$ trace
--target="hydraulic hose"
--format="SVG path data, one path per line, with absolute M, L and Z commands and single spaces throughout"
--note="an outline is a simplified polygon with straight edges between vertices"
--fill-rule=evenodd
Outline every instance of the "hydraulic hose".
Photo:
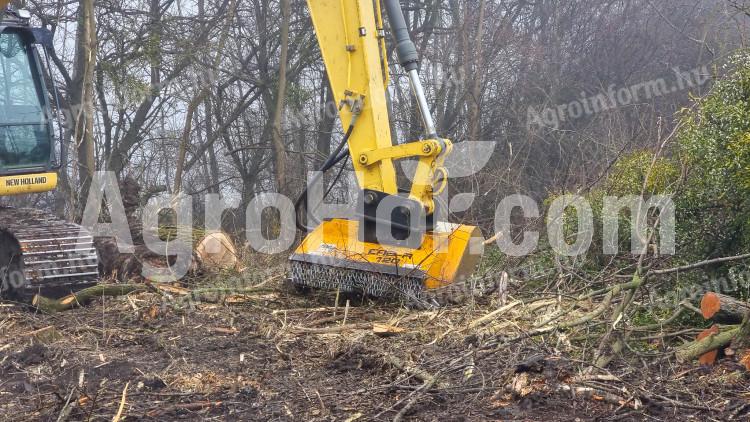
M 295 202 L 296 224 L 299 231 L 309 231 L 311 228 L 301 222 L 301 210 L 307 210 L 309 206 L 308 201 L 308 191 L 310 186 L 314 186 L 321 181 L 322 177 L 325 173 L 350 155 L 348 147 L 348 141 L 352 134 L 355 127 L 357 115 L 354 115 L 351 123 L 343 139 L 336 149 L 321 166 L 318 172 L 305 188 Z M 330 193 L 330 189 L 325 193 L 324 198 Z M 335 184 L 341 173 L 341 171 L 333 183 Z

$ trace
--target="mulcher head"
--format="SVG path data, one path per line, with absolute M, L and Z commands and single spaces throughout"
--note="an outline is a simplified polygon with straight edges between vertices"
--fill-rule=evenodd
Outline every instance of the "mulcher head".
M 415 249 L 359 241 L 359 222 L 350 220 L 334 219 L 323 223 L 308 236 L 291 257 L 291 281 L 296 285 L 358 293 L 379 297 L 403 300 L 409 303 L 425 306 L 430 306 L 461 302 L 468 292 L 466 282 L 475 270 L 483 252 L 483 239 L 479 229 L 471 226 L 443 223 L 437 224 L 435 230 L 426 234 L 420 247 Z

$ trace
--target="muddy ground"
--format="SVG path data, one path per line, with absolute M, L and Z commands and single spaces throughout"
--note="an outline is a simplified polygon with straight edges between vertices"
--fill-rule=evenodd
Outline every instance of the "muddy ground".
M 141 293 L 115 299 L 100 299 L 86 307 L 48 316 L 13 303 L 0 303 L 0 420 L 113 420 L 119 409 L 120 420 L 254 420 L 346 421 L 365 420 L 483 421 L 748 420 L 750 413 L 750 376 L 728 358 L 712 368 L 676 364 L 668 353 L 626 353 L 608 368 L 591 370 L 580 358 L 591 344 L 577 339 L 575 347 L 566 335 L 519 339 L 524 329 L 518 315 L 510 312 L 490 331 L 466 329 L 469 323 L 501 305 L 495 297 L 440 311 L 410 311 L 396 304 L 376 304 L 355 298 L 346 311 L 344 297 L 336 310 L 332 294 L 301 295 L 281 286 L 258 295 L 222 298 L 218 302 L 176 307 L 174 300 L 155 293 Z M 373 323 L 382 331 L 393 332 L 375 334 Z

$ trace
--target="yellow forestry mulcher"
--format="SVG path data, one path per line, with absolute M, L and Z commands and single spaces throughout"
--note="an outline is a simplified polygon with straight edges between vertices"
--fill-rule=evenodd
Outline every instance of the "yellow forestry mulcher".
M 474 272 L 483 252 L 483 238 L 478 227 L 434 221 L 436 207 L 434 196 L 445 188 L 448 174 L 443 164 L 452 150 L 452 142 L 438 135 L 418 72 L 418 55 L 407 28 L 403 12 L 397 0 L 331 0 L 307 0 L 333 94 L 340 107 L 339 116 L 346 134 L 344 140 L 319 170 L 325 172 L 350 157 L 361 192 L 356 219 L 329 219 L 315 226 L 291 257 L 291 282 L 296 285 L 399 298 L 411 303 L 432 304 L 460 301 L 468 291 L 465 281 Z M 424 124 L 424 136 L 420 140 L 394 145 L 386 96 L 390 80 L 386 46 L 383 7 L 389 22 L 399 60 L 406 73 Z M 400 191 L 394 162 L 404 159 L 417 159 L 417 166 L 409 189 Z M 297 202 L 298 219 L 309 206 L 306 191 Z

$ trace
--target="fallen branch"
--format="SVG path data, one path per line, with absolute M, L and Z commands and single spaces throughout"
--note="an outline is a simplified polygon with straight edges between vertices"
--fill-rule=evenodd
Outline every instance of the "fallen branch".
M 433 385 L 437 382 L 436 377 L 429 373 L 415 366 L 408 365 L 408 364 L 399 358 L 384 351 L 378 351 L 384 361 L 402 371 L 426 383 Z
M 127 295 L 136 292 L 146 291 L 147 287 L 143 285 L 125 284 L 123 285 L 99 285 L 88 288 L 64 297 L 60 299 L 52 299 L 44 297 L 40 295 L 35 295 L 32 301 L 32 305 L 36 308 L 46 313 L 55 313 L 71 309 L 80 306 L 84 306 L 94 299 L 101 297 L 115 297 Z
M 703 261 L 696 263 L 688 265 L 670 269 L 656 270 L 651 270 L 649 274 L 663 275 L 686 271 L 701 268 L 707 266 L 721 263 L 732 262 L 741 260 L 750 259 L 750 254 L 745 254 L 737 256 L 726 257 Z
M 190 302 L 211 303 L 215 304 L 222 303 L 232 296 L 244 296 L 247 300 L 249 295 L 255 295 L 263 293 L 276 293 L 276 290 L 269 288 L 259 288 L 255 285 L 254 287 L 242 288 L 209 288 L 192 290 L 189 294 L 180 298 L 179 302 Z
M 640 409 L 642 405 L 641 401 L 636 398 L 627 399 L 613 394 L 603 390 L 590 387 L 580 387 L 563 384 L 558 387 L 556 391 L 560 392 L 567 393 L 575 397 L 585 398 L 597 401 L 601 401 L 609 404 L 622 406 L 623 407 L 630 407 L 636 410 Z
M 292 327 L 291 330 L 296 333 L 313 334 L 331 334 L 340 333 L 348 331 L 370 329 L 374 328 L 372 323 L 359 323 L 357 324 L 351 324 L 331 327 L 319 328 L 296 327 Z
M 39 334 L 46 332 L 46 331 L 54 329 L 54 326 L 48 326 L 43 328 L 26 333 L 19 335 L 22 337 L 27 337 L 36 336 Z
M 394 418 L 392 422 L 400 422 L 405 417 L 407 413 L 414 405 L 421 396 L 423 392 L 427 391 L 433 387 L 437 381 L 437 377 L 433 377 L 431 381 L 426 382 L 419 388 L 412 393 L 409 400 Z
M 113 422 L 119 422 L 122 416 L 126 402 L 127 393 L 129 385 L 129 382 L 127 382 L 123 390 L 121 400 L 116 414 L 113 419 Z
M 152 418 L 156 417 L 178 410 L 184 410 L 195 411 L 202 410 L 208 408 L 221 406 L 224 403 L 220 402 L 194 402 L 196 403 L 179 404 L 161 409 L 154 409 L 148 412 L 147 411 L 147 416 Z
M 274 310 L 270 313 L 273 315 L 285 314 L 300 313 L 322 313 L 333 312 L 339 309 L 333 307 L 322 307 L 318 308 L 298 308 L 292 309 Z
M 314 327 L 326 324 L 333 322 L 337 322 L 343 319 L 344 315 L 337 315 L 335 316 L 326 317 L 318 319 L 317 319 L 307 324 L 309 328 L 310 327 Z
M 649 332 L 655 330 L 660 330 L 677 320 L 682 314 L 685 310 L 690 308 L 684 305 L 690 305 L 686 302 L 681 302 L 678 306 L 674 313 L 666 319 L 650 325 L 640 326 L 629 328 L 629 331 L 638 332 Z
M 711 351 L 728 345 L 735 337 L 739 332 L 739 328 L 734 328 L 724 332 L 709 336 L 701 340 L 689 343 L 681 347 L 676 351 L 675 355 L 678 360 L 683 363 L 691 361 Z
M 468 329 L 473 329 L 480 326 L 485 324 L 499 317 L 522 303 L 521 301 L 516 301 L 512 303 L 502 307 L 484 316 L 473 321 L 468 325 Z

